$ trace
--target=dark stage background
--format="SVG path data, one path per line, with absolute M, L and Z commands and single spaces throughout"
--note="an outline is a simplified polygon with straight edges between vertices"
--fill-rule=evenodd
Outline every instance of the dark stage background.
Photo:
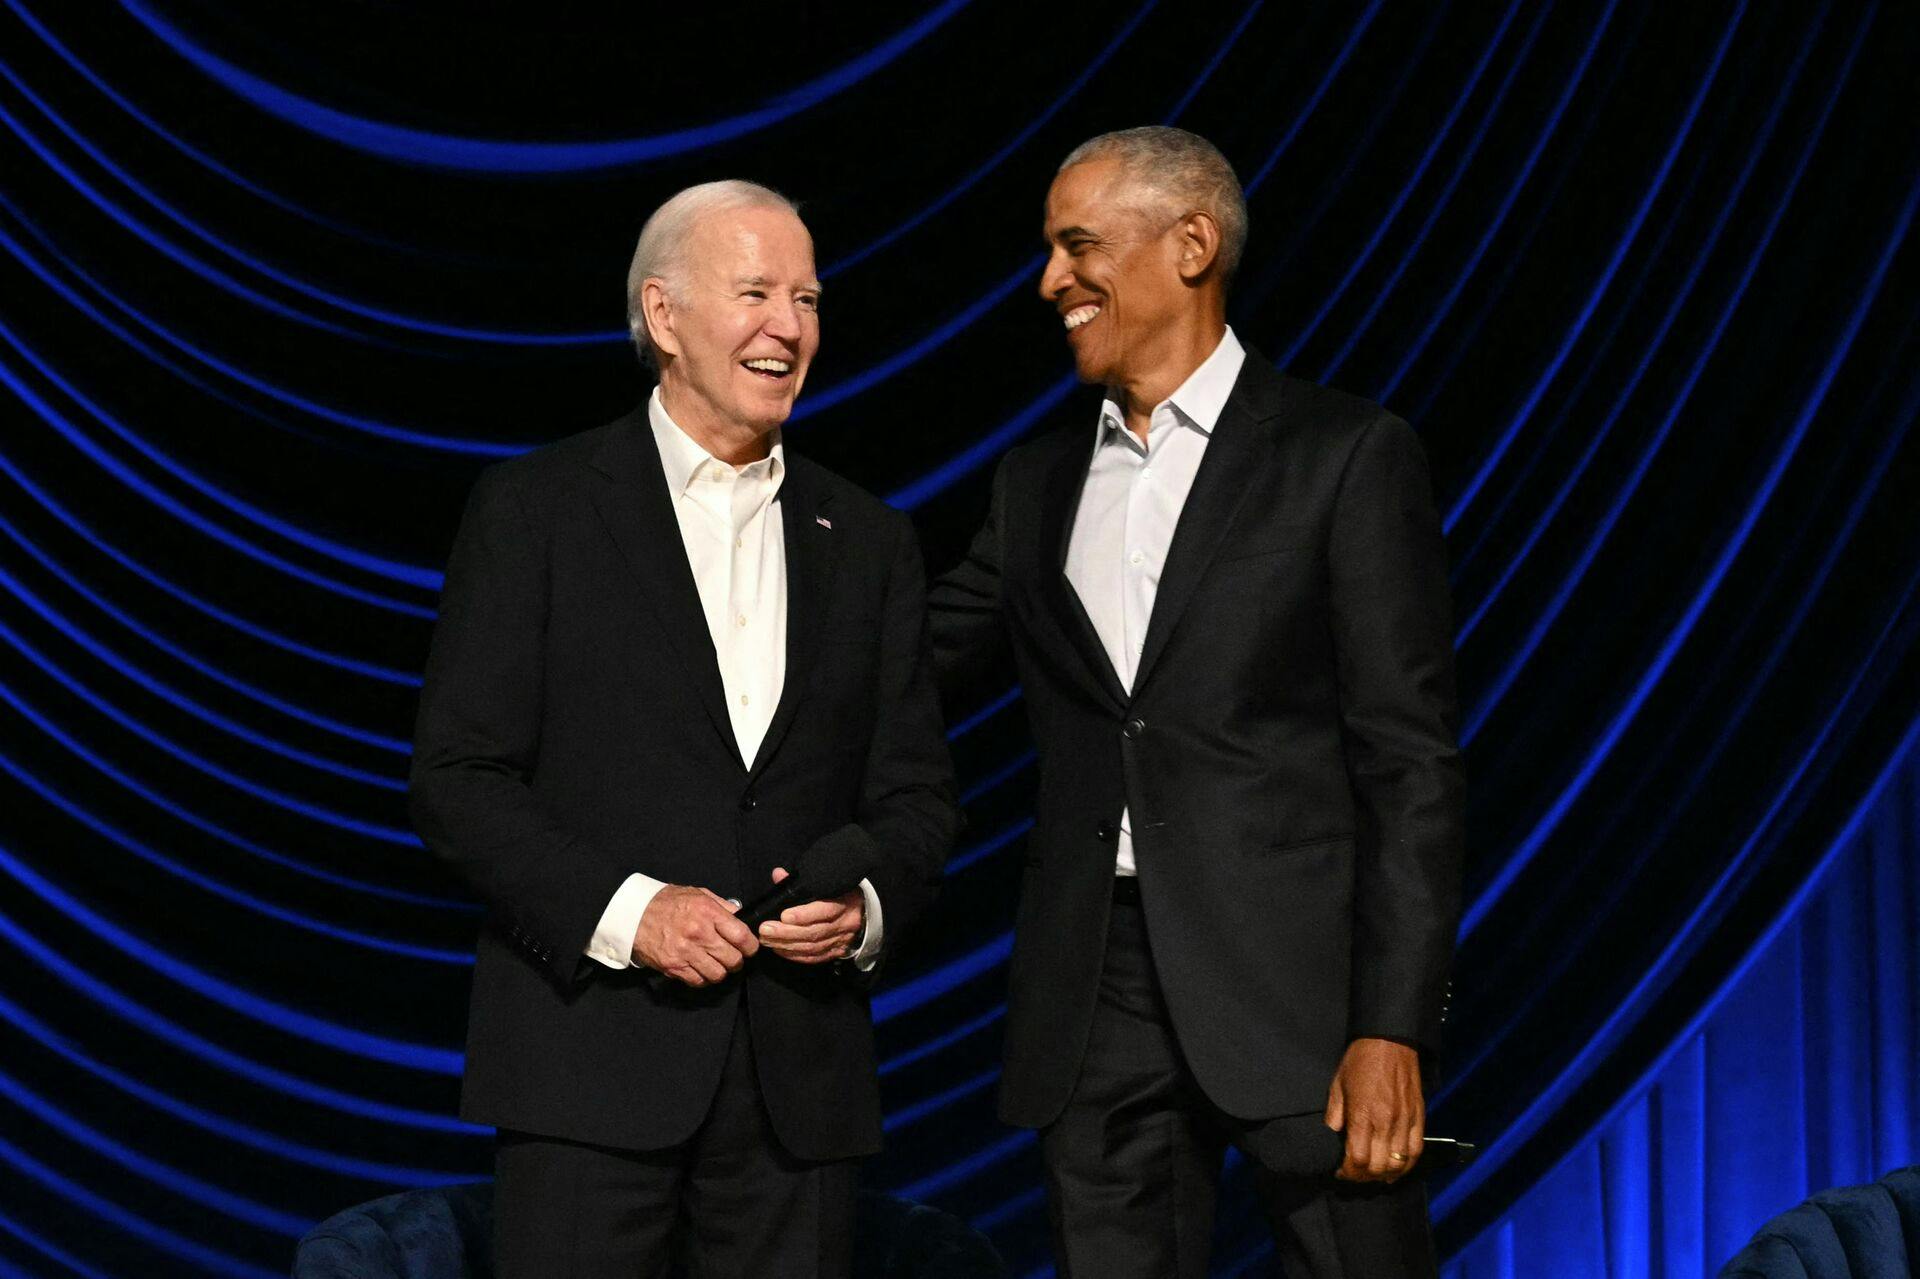
M 1435 1177 L 1437 1231 L 1454 1275 L 1700 1275 L 1804 1193 L 1920 1158 L 1920 834 L 1920 612 L 1920 368 L 1912 223 L 1920 182 L 1914 10 L 1857 3 L 945 3 L 933 9 L 631 5 L 536 18 L 531 7 L 0 1 L 0 1144 L 0 1270 L 51 1274 L 282 1273 L 303 1229 L 354 1201 L 486 1172 L 490 1141 L 453 1119 L 476 910 L 418 847 L 402 811 L 408 734 L 442 563 L 464 492 L 481 465 L 619 414 L 644 390 L 623 330 L 623 271 L 644 214 L 686 183 L 750 175 L 804 200 L 827 283 L 824 348 L 788 441 L 914 512 L 933 569 L 952 563 L 983 509 L 994 458 L 1041 429 L 1091 429 L 1055 320 L 1035 298 L 1040 198 L 1061 155 L 1098 130 L 1172 120 L 1215 139 L 1248 183 L 1254 236 L 1233 309 L 1241 336 L 1291 371 L 1387 402 L 1426 439 L 1451 542 L 1472 795 L 1472 853 L 1446 1075 L 1431 1127 L 1486 1147 L 1470 1173 Z M 1016 692 L 990 688 L 953 740 L 971 818 L 941 905 L 877 999 L 892 1144 L 867 1181 L 972 1218 L 1023 1275 L 1046 1265 L 1034 1142 L 991 1118 L 1003 972 L 1036 773 Z M 1221 1274 L 1271 1267 L 1234 1173 L 1217 1252 Z

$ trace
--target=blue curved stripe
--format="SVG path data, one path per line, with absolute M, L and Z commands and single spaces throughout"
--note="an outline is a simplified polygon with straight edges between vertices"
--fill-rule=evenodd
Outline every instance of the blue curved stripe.
M 1371 0 L 1304 104 L 1278 142 L 1252 176 L 1244 182 L 1244 193 L 1250 198 L 1270 175 L 1279 160 L 1291 146 L 1349 60 L 1380 9 L 1382 0 Z
M 155 1224 L 123 1208 L 52 1169 L 8 1141 L 0 1137 L 0 1160 L 93 1216 L 169 1254 L 184 1257 L 211 1274 L 238 1276 L 242 1279 L 281 1279 L 277 1272 L 252 1265 Z
M 1319 373 L 1318 381 L 1329 383 L 1371 327 L 1427 241 L 1429 234 L 1447 208 L 1492 128 L 1519 73 L 1531 57 L 1534 45 L 1553 8 L 1551 2 L 1540 5 L 1536 16 L 1490 98 L 1488 107 L 1439 192 L 1426 203 L 1426 214 L 1395 265 L 1378 287 L 1370 291 L 1370 301 L 1350 332 Z
M 1000 1068 L 995 1066 L 917 1102 L 895 1109 L 886 1115 L 883 1125 L 883 1131 L 891 1133 L 936 1113 L 962 1098 L 979 1093 L 994 1083 L 1000 1076 Z
M 387 346 L 391 344 L 279 301 L 179 247 L 127 212 L 63 160 L 6 108 L 0 105 L 0 121 L 72 190 L 134 237 L 181 268 L 226 293 L 246 301 L 282 319 L 349 340 Z
M 947 740 L 951 742 L 970 732 L 1020 699 L 1021 688 L 1016 685 L 948 729 L 946 733 Z
M 248 1225 L 296 1239 L 304 1234 L 311 1224 L 306 1218 L 287 1213 L 197 1178 L 144 1155 L 86 1125 L 0 1070 L 0 1095 L 68 1139 L 153 1184 Z
M 1811 161 L 1817 138 L 1830 114 L 1837 88 L 1817 122 L 1780 197 L 1776 200 L 1754 248 L 1667 409 L 1576 560 L 1487 689 L 1466 716 L 1462 731 L 1462 742 L 1471 742 L 1494 712 L 1555 623 L 1620 518 L 1664 444 L 1738 310 Z M 1859 28 L 1862 37 L 1870 25 L 1870 20 Z M 1625 408 L 1624 398 L 1614 407 L 1616 412 Z
M 463 1053 L 370 1033 L 290 1008 L 216 977 L 155 946 L 122 923 L 105 918 L 46 879 L 5 849 L 0 847 L 0 870 L 82 929 L 87 937 L 119 939 L 149 969 L 233 1012 L 304 1041 L 353 1056 L 423 1072 L 459 1077 L 463 1069 Z
M 120 787 L 178 820 L 241 851 L 282 868 L 351 891 L 411 905 L 477 914 L 475 903 L 410 892 L 341 875 L 279 853 L 231 831 L 155 791 L 96 754 L 35 709 L 6 684 L 0 682 L 0 699 L 42 734 L 63 747 Z
M 1622 1090 L 1621 1099 L 1592 1125 L 1592 1131 L 1607 1127 L 1698 1033 L 1729 994 L 1762 958 L 1783 930 L 1796 918 L 1841 853 L 1849 847 L 1895 773 L 1920 743 L 1920 718 L 1911 723 L 1874 780 L 1802 882 L 1696 1012 L 1630 1086 Z M 1432 1201 L 1435 1219 L 1446 1216 L 1503 1164 L 1535 1129 L 1552 1105 L 1559 1105 L 1574 1082 L 1574 1068 L 1589 1066 L 1583 1053 L 1551 1084 L 1460 1173 Z
M 1465 83 L 1430 137 L 1423 152 L 1358 254 L 1352 256 L 1342 275 L 1276 362 L 1281 368 L 1290 365 L 1377 250 L 1383 238 L 1402 211 L 1475 92 L 1493 56 L 1519 10 L 1518 0 L 1514 0 L 1507 8 L 1493 34 L 1470 69 Z M 1509 80 L 1526 55 L 1524 49 L 1509 69 Z M 1488 125 L 1484 122 L 1475 137 L 1474 148 Z M 1543 4 L 1540 22 L 1552 6 Z
M 1037 751 L 1028 748 L 984 778 L 976 782 L 959 796 L 959 802 L 963 807 L 970 804 L 985 794 L 995 789 L 1034 764 L 1037 759 Z
M 878 1074 L 883 1077 L 906 1066 L 936 1054 L 993 1024 L 1005 1015 L 1006 1005 L 1001 1003 L 978 1016 L 951 1028 L 935 1037 L 884 1060 L 879 1067 Z
M 419 838 L 410 830 L 369 822 L 256 782 L 182 746 L 123 711 L 79 681 L 7 625 L 0 623 L 0 638 L 24 656 L 40 670 L 111 721 L 169 757 L 254 798 L 291 813 L 340 830 L 411 849 L 420 848 Z
M 321 215 L 252 181 L 167 129 L 110 84 L 70 50 L 18 0 L 3 0 L 14 15 L 72 70 L 123 112 L 179 152 L 224 180 L 250 194 L 302 219 L 351 238 L 389 248 L 406 249 L 404 245 L 374 235 L 359 227 L 347 225 Z
M 152 695 L 246 743 L 332 775 L 404 794 L 408 786 L 405 778 L 370 772 L 296 747 L 255 730 L 201 704 L 151 676 L 93 638 L 49 606 L 36 593 L 0 567 L 0 589 L 5 589 L 77 646 Z
M 1078 378 L 1070 372 L 1005 422 L 938 467 L 888 495 L 886 501 L 897 509 L 911 511 L 938 495 L 960 479 L 996 458 L 1016 441 L 1029 432 L 1040 419 L 1059 405 L 1075 387 Z
M 445 452 L 486 457 L 508 457 L 527 451 L 533 444 L 470 439 L 425 432 L 352 413 L 309 398 L 254 375 L 179 336 L 115 293 L 61 250 L 44 232 L 0 191 L 0 209 L 5 209 L 71 274 L 124 315 L 167 344 L 248 389 L 317 418 L 383 440 Z M 252 405 L 216 389 L 131 332 L 49 271 L 31 252 L 0 227 L 0 246 L 70 305 L 163 368 L 218 399 L 264 421 L 280 424 Z
M 1696 286 L 1766 150 L 1812 48 L 1812 40 L 1805 42 L 1782 86 L 1771 94 L 1774 104 L 1755 136 L 1756 141 L 1729 191 L 1716 198 L 1720 210 L 1639 358 L 1600 424 L 1589 432 L 1585 447 L 1518 548 L 1509 557 L 1496 578 L 1455 634 L 1456 648 L 1464 645 L 1527 559 L 1569 497 L 1623 413 Z M 1775 209 L 1753 251 L 1720 323 L 1716 324 L 1702 350 L 1703 357 L 1716 349 L 1732 310 L 1769 245 L 1775 227 L 1797 193 L 1799 182 L 1822 135 L 1840 87 L 1848 80 L 1854 58 L 1871 21 L 1862 24 L 1854 44 L 1784 186 L 1774 203 Z M 1484 719 L 1481 714 L 1464 735 L 1470 738 Z
M 1033 829 L 1036 823 L 1034 818 L 1026 817 L 1016 821 L 987 839 L 955 854 L 948 860 L 945 870 L 949 878 L 1001 850 Z
M 0 61 L 0 77 L 8 81 L 70 142 L 142 200 L 191 236 L 284 288 L 357 317 L 432 336 L 470 342 L 533 347 L 614 344 L 631 340 L 623 327 L 578 332 L 549 332 L 489 329 L 445 323 L 386 309 L 322 288 L 286 272 L 208 230 L 131 175 L 65 121 L 53 108 L 26 85 L 4 61 Z M 120 210 L 108 214 L 119 221 L 133 216 Z M 45 160 L 51 155 L 35 146 Z
M 99 537 L 94 531 L 16 467 L 1 451 L 0 470 L 67 528 L 117 564 L 178 601 L 236 631 L 297 656 L 389 684 L 417 688 L 422 684 L 420 674 L 381 666 L 314 647 L 247 620 L 175 584 Z
M 1559 372 L 1612 281 L 1663 188 L 1724 63 L 1726 53 L 1747 12 L 1746 0 L 1740 0 L 1712 55 L 1706 73 L 1697 88 L 1649 184 L 1563 339 L 1484 459 L 1450 507 L 1442 524 L 1450 533 L 1505 454 Z
M 442 572 L 377 556 L 299 527 L 231 493 L 180 462 L 125 425 L 67 379 L 0 320 L 0 337 L 69 399 L 83 407 L 96 421 L 160 469 L 230 512 L 305 549 L 362 571 L 437 593 L 443 586 Z M 108 454 L 65 418 L 48 420 L 54 429 L 88 457 L 126 485 L 132 472 Z
M 942 194 L 909 217 L 897 222 L 886 232 L 821 269 L 822 279 L 829 278 L 850 268 L 893 243 L 934 216 L 996 169 L 1050 120 L 1098 73 L 1156 5 L 1159 0 L 1146 0 L 1122 25 L 1104 47 L 1087 63 L 1062 92 L 995 153 Z M 1255 0 L 1246 14 L 1249 18 L 1261 1 Z
M 259 704 L 313 727 L 371 747 L 407 756 L 412 748 L 406 740 L 366 730 L 319 714 L 260 689 L 203 660 L 142 623 L 80 581 L 1 515 L 0 531 L 66 587 L 148 645 L 194 671 Z
M 1488 221 L 1457 276 L 1432 311 L 1425 325 L 1403 354 L 1395 370 L 1376 398 L 1389 400 L 1449 314 L 1469 279 L 1473 276 L 1518 199 L 1582 83 L 1617 8 L 1618 0 L 1608 0 L 1571 73 L 1564 77 L 1559 94 L 1545 118 L 1541 128 L 1492 217 Z
M 907 348 L 857 374 L 797 401 L 788 421 L 796 424 L 868 390 L 921 360 L 969 327 L 1023 284 L 1036 278 L 1044 259 L 1044 255 L 1036 255 L 974 301 Z
M 1502 863 L 1492 880 L 1475 897 L 1462 918 L 1461 938 L 1469 937 L 1554 831 L 1637 714 L 1691 632 L 1750 535 L 1799 446 L 1882 287 L 1890 263 L 1911 224 L 1920 192 L 1920 183 L 1911 188 L 1897 218 L 1894 233 L 1883 246 L 1862 293 L 1789 432 L 1735 528 L 1679 621 L 1669 632 L 1646 670 L 1563 789 L 1519 846 Z
M 206 892 L 269 918 L 346 944 L 428 962 L 469 967 L 475 963 L 472 951 L 427 947 L 344 928 L 261 899 L 201 873 L 169 857 L 77 804 L 6 755 L 0 752 L 0 769 L 68 816 L 125 851 Z
M 969 0 L 946 0 L 881 44 L 817 78 L 777 95 L 755 110 L 705 124 L 648 136 L 576 142 L 524 142 L 446 135 L 358 117 L 293 93 L 200 47 L 143 0 L 122 0 L 123 8 L 176 53 L 207 76 L 266 114 L 333 142 L 390 161 L 495 175 L 580 173 L 638 164 L 716 146 L 789 118 L 856 85 L 897 59 L 965 8 Z
M 1697 950 L 1701 931 L 1720 899 L 1742 872 L 1805 776 L 1814 766 L 1842 718 L 1850 709 L 1920 585 L 1919 566 L 1906 581 L 1878 634 L 1806 747 L 1740 845 L 1689 909 L 1659 952 L 1576 1055 L 1565 1073 L 1573 1074 L 1579 1062 L 1593 1063 L 1631 1027 L 1627 1019 L 1639 1016 L 1649 1000 L 1669 985 L 1678 959 Z M 1776 639 L 1764 665 L 1744 682 L 1744 695 L 1717 738 L 1713 757 L 1745 717 L 1815 604 L 1816 598 L 1884 475 L 1891 448 L 1885 449 L 1873 485 L 1855 498 L 1843 527 L 1834 537 L 1814 579 L 1800 592 L 1795 611 Z M 1489 1057 L 1518 1020 L 1511 1010 L 1499 1028 L 1480 1037 L 1470 1059 L 1450 1069 L 1450 1077 L 1433 1095 L 1436 1106 Z M 1674 821 L 1671 814 L 1646 841 L 1653 848 Z M 1696 770 L 1689 792 L 1696 788 L 1709 760 Z M 1903 420 L 1894 442 L 1905 436 L 1910 417 Z
M 11 1236 L 43 1256 L 52 1260 L 85 1279 L 113 1279 L 113 1277 L 93 1267 L 0 1211 L 0 1232 Z M 8 1279 L 34 1279 L 29 1273 L 0 1258 L 0 1266 Z
M 175 519 L 213 541 L 287 576 L 347 599 L 392 612 L 432 621 L 434 609 L 356 587 L 298 565 L 216 524 L 188 508 L 100 449 L 21 379 L 7 362 L 0 361 L 0 380 L 45 422 L 115 479 Z M 0 332 L 11 342 L 11 335 L 1 323 Z
M 1014 934 L 1009 930 L 923 975 L 885 990 L 874 998 L 871 1005 L 873 1021 L 878 1024 L 919 1007 L 1004 964 L 1011 955 Z
M 295 1142 L 273 1133 L 209 1112 L 180 1100 L 80 1051 L 56 1030 L 32 1015 L 29 1011 L 0 995 L 0 1019 L 73 1067 L 178 1120 L 232 1142 L 293 1163 L 381 1185 L 395 1185 L 418 1188 L 457 1184 L 473 1180 L 470 1172 L 443 1172 L 363 1160 Z
M 1011 1135 L 1000 1139 L 933 1173 L 896 1188 L 893 1193 L 902 1198 L 921 1201 L 928 1200 L 980 1172 L 1005 1160 L 1034 1143 L 1037 1134 L 1031 1129 L 1020 1129 Z
M 67 985 L 116 1016 L 176 1048 L 229 1073 L 280 1094 L 330 1110 L 415 1129 L 475 1136 L 491 1136 L 493 1129 L 464 1123 L 452 1116 L 378 1102 L 349 1094 L 253 1061 L 205 1039 L 155 1013 L 84 972 L 19 927 L 10 917 L 0 912 L 0 936 L 31 957 L 45 974 Z

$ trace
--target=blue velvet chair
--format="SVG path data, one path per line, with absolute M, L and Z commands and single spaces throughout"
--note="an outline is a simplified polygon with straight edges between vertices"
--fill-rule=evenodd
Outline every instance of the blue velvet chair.
M 491 1183 L 471 1183 L 392 1195 L 350 1208 L 320 1223 L 298 1243 L 293 1269 L 294 1279 L 491 1279 L 490 1245 Z M 853 1279 L 1004 1279 L 1007 1271 L 989 1242 L 959 1218 L 936 1209 L 872 1193 L 862 1193 L 857 1208 Z
M 1894 1171 L 1873 1184 L 1824 1191 L 1765 1224 L 1747 1245 L 1720 1270 L 1718 1279 L 1903 1279 L 1920 1274 L 1920 1165 Z

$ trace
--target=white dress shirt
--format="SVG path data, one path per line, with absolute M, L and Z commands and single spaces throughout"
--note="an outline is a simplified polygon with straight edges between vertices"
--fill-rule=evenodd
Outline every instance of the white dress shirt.
M 1229 326 L 1211 355 L 1151 414 L 1146 445 L 1125 427 L 1124 404 L 1111 389 L 1101 408 L 1098 435 L 1069 542 L 1066 571 L 1124 688 L 1131 690 L 1168 551 L 1180 515 L 1214 429 L 1244 362 L 1245 351 Z M 1129 812 L 1122 810 L 1114 873 L 1126 877 L 1136 873 Z
M 656 387 L 648 403 L 648 417 L 718 663 L 733 733 L 743 760 L 751 766 L 765 736 L 783 688 L 786 656 L 787 587 L 784 534 L 778 496 L 785 469 L 782 443 L 776 433 L 768 457 L 739 468 L 713 457 L 670 419 Z M 611 968 L 627 969 L 641 917 L 664 882 L 636 872 L 613 895 L 587 948 L 586 955 Z M 880 903 L 869 881 L 860 882 L 865 904 L 865 934 L 852 959 L 865 970 L 877 962 L 882 934 Z

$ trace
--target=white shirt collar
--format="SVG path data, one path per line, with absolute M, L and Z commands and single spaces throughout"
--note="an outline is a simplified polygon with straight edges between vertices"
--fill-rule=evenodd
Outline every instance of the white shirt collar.
M 1215 349 L 1167 399 L 1181 418 L 1208 436 L 1212 433 L 1231 393 L 1245 359 L 1245 351 L 1231 327 L 1227 326 Z M 1099 429 L 1104 440 L 1108 429 L 1124 430 L 1125 418 L 1124 407 L 1115 389 L 1109 388 L 1102 404 Z
M 777 489 L 784 475 L 783 443 L 780 432 L 774 432 L 768 458 L 739 469 L 713 457 L 672 419 L 664 407 L 659 389 L 656 385 L 648 400 L 648 418 L 661 460 L 669 491 L 677 497 L 710 466 L 748 475 L 763 466 L 768 483 Z

